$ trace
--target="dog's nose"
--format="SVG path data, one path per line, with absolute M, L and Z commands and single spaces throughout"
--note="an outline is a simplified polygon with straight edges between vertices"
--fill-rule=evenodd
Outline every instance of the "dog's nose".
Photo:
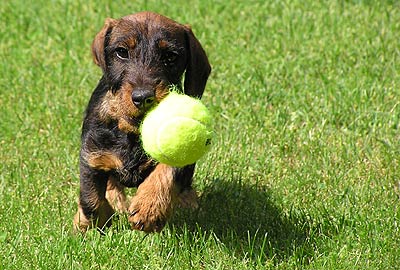
M 149 90 L 137 89 L 133 91 L 132 96 L 132 100 L 135 106 L 140 109 L 146 109 L 152 106 L 155 100 L 154 91 Z

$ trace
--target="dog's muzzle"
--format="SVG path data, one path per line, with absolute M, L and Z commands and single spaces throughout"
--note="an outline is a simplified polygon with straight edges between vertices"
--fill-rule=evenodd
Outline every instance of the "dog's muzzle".
M 132 101 L 135 106 L 139 109 L 141 110 L 150 108 L 154 103 L 155 101 L 155 91 L 151 89 L 152 90 L 148 89 L 141 88 L 139 89 L 135 89 L 132 94 Z

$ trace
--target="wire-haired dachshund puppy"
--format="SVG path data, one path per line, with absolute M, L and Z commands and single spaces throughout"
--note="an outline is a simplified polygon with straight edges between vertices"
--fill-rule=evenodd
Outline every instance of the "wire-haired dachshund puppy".
M 132 228 L 148 232 L 157 232 L 162 229 L 176 205 L 195 206 L 197 197 L 191 186 L 195 165 L 190 165 L 183 168 L 176 168 L 156 162 L 144 153 L 140 142 L 139 125 L 147 110 L 162 99 L 173 85 L 181 89 L 185 94 L 201 98 L 211 69 L 206 54 L 189 27 L 157 14 L 148 12 L 141 12 L 118 19 L 106 19 L 105 24 L 92 43 L 92 51 L 95 63 L 102 68 L 103 74 L 89 101 L 82 127 L 80 161 L 80 191 L 78 211 L 74 219 L 74 226 L 76 230 L 83 232 L 92 227 L 101 229 L 111 224 L 111 218 L 115 210 L 128 213 Z M 124 187 L 138 187 L 137 191 L 130 203 L 127 202 Z

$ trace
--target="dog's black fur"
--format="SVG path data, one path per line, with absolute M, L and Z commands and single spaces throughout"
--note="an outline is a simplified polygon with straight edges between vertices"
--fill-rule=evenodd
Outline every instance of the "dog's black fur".
M 103 28 L 97 35 L 91 46 L 95 63 L 101 67 L 103 75 L 92 95 L 87 107 L 82 128 L 80 160 L 80 185 L 79 208 L 74 220 L 75 228 L 83 232 L 92 227 L 110 226 L 110 218 L 114 211 L 113 203 L 120 204 L 115 207 L 130 214 L 129 218 L 133 228 L 149 232 L 161 230 L 179 196 L 185 191 L 190 191 L 195 164 L 180 169 L 158 164 L 146 155 L 140 143 L 139 125 L 147 110 L 153 105 L 158 102 L 168 93 L 170 86 L 174 85 L 190 96 L 201 97 L 211 70 L 206 54 L 188 26 L 182 25 L 155 13 L 141 12 L 117 20 L 107 19 Z M 138 191 L 129 207 L 125 201 L 126 198 L 123 191 L 124 187 L 138 187 Z M 182 78 L 185 73 L 184 86 L 182 90 Z

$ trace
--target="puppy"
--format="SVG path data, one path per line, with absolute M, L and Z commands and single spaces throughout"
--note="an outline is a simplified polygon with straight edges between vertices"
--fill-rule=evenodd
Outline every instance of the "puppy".
M 74 229 L 84 232 L 90 228 L 103 228 L 111 225 L 111 218 L 115 210 L 128 213 L 128 219 L 133 229 L 149 232 L 158 232 L 164 227 L 174 208 L 179 203 L 186 206 L 196 206 L 196 192 L 191 187 L 195 164 L 180 168 L 175 168 L 152 160 L 143 150 L 140 141 L 139 126 L 147 110 L 164 98 L 172 85 L 181 89 L 185 94 L 200 98 L 203 93 L 211 68 L 207 57 L 201 45 L 192 32 L 189 26 L 180 24 L 163 16 L 149 12 L 141 12 L 118 19 L 106 19 L 105 24 L 92 43 L 92 50 L 94 61 L 102 70 L 103 74 L 89 101 L 82 126 L 80 161 L 80 192 L 78 210 L 74 218 Z M 137 192 L 129 204 L 124 192 L 125 187 L 138 187 Z

